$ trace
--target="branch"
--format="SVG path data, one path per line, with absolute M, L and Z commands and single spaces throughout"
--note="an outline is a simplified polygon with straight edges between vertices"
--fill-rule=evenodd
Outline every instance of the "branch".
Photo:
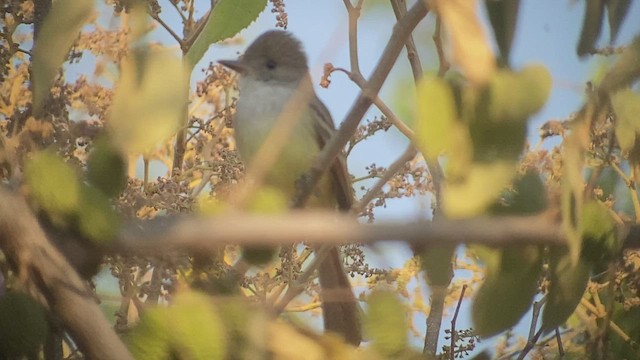
M 560 225 L 549 221 L 545 215 L 518 217 L 517 216 L 460 220 L 423 221 L 410 223 L 393 223 L 359 224 L 353 221 L 353 217 L 349 215 L 340 215 L 330 211 L 299 211 L 281 215 L 271 215 L 233 214 L 210 218 L 159 218 L 141 223 L 131 224 L 122 231 L 118 240 L 113 243 L 113 251 L 133 251 L 144 254 L 173 251 L 179 249 L 190 251 L 215 253 L 221 244 L 263 246 L 274 246 L 298 242 L 303 238 L 308 245 L 339 245 L 356 242 L 366 244 L 382 241 L 401 241 L 420 246 L 473 243 L 495 246 L 523 244 L 544 244 L 566 246 L 566 239 Z
M 49 242 L 39 224 L 23 199 L 0 187 L 0 249 L 5 255 L 20 281 L 24 283 L 26 288 L 33 289 L 34 295 L 58 317 L 66 330 L 70 332 L 74 340 L 86 357 L 93 359 L 133 359 L 131 355 L 113 329 L 94 299 L 92 292 L 56 248 Z
M 308 175 L 308 180 L 297 193 L 294 199 L 294 206 L 299 208 L 303 206 L 317 184 L 321 176 L 348 142 L 355 131 L 359 123 L 377 95 L 401 51 L 405 40 L 417 25 L 428 13 L 428 9 L 422 1 L 417 1 L 404 18 L 395 25 L 390 39 L 365 89 L 363 89 L 343 122 L 339 130 L 330 140 L 314 161 Z

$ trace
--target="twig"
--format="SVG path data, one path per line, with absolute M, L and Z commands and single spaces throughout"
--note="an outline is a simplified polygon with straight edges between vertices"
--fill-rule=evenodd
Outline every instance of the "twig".
M 563 358 L 565 354 L 565 352 L 563 348 L 562 339 L 560 332 L 558 328 L 556 328 L 555 331 L 555 337 L 557 342 L 558 348 L 558 352 L 559 358 Z
M 355 214 L 360 214 L 370 202 L 378 196 L 384 185 L 404 167 L 406 163 L 414 158 L 417 154 L 417 150 L 413 145 L 409 145 L 403 154 L 393 163 L 389 167 L 373 186 L 372 186 L 362 198 L 352 206 L 351 212 Z
M 184 44 L 184 40 L 175 32 L 173 30 L 170 26 L 161 19 L 158 15 L 154 14 L 150 14 L 151 17 L 156 21 L 176 40 L 180 46 L 181 50 L 183 48 Z
M 526 356 L 533 348 L 542 334 L 543 330 L 541 327 L 534 335 L 530 338 L 525 346 L 518 356 L 517 360 L 523 360 Z
M 301 186 L 294 198 L 294 207 L 303 207 L 322 175 L 331 164 L 335 158 L 348 142 L 357 128 L 359 123 L 377 95 L 395 62 L 403 46 L 405 40 L 417 25 L 428 13 L 428 9 L 422 1 L 417 1 L 404 18 L 395 25 L 390 39 L 376 67 L 373 72 L 366 88 L 362 90 L 351 109 L 343 121 L 339 130 L 330 140 L 313 162 L 308 174 L 305 186 Z
M 280 300 L 274 306 L 274 310 L 275 314 L 280 314 L 290 302 L 304 291 L 306 284 L 328 254 L 331 247 L 323 244 L 315 253 L 314 259 L 309 266 L 294 282 L 290 283 L 288 289 Z
M 450 351 L 450 360 L 454 360 L 455 355 L 455 351 L 454 351 L 457 338 L 456 325 L 457 319 L 463 298 L 464 298 L 464 294 L 467 288 L 465 283 L 462 288 L 460 296 L 455 310 L 454 315 L 451 321 L 451 328 Z
M 436 21 L 435 30 L 434 34 L 432 38 L 435 44 L 439 61 L 439 65 L 438 74 L 439 77 L 443 77 L 450 67 L 449 63 L 446 59 L 444 52 L 442 40 L 442 31 L 441 20 L 440 16 L 436 16 Z

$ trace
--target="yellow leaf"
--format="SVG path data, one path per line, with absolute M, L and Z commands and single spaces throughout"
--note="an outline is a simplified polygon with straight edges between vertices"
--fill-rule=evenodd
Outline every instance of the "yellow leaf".
M 491 78 L 495 69 L 495 58 L 490 46 L 486 33 L 482 26 L 477 13 L 477 0 L 433 0 L 432 2 L 450 36 L 450 42 L 453 54 L 453 63 L 461 68 L 468 79 L 476 85 L 486 84 Z
M 435 159 L 444 151 L 450 149 L 454 139 L 451 135 L 453 130 L 456 114 L 455 103 L 452 91 L 444 80 L 437 78 L 430 78 L 426 77 L 419 82 L 418 89 L 418 111 L 419 115 L 417 137 L 418 135 L 419 144 L 426 158 Z
M 513 162 L 509 161 L 497 161 L 490 163 L 476 163 L 472 165 L 466 178 L 462 181 L 452 183 L 445 187 L 443 197 L 443 208 L 448 217 L 455 218 L 463 218 L 476 216 L 480 214 L 497 199 L 501 192 L 511 181 L 515 173 L 515 166 Z

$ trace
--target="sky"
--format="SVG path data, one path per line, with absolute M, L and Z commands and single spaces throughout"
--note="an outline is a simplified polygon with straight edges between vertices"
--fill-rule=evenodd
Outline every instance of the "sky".
M 566 0 L 522 0 L 511 56 L 512 64 L 516 70 L 527 64 L 539 63 L 545 65 L 552 74 L 553 86 L 549 100 L 542 110 L 530 120 L 529 141 L 534 144 L 538 141 L 537 129 L 545 122 L 552 119 L 566 119 L 582 105 L 585 83 L 592 78 L 599 68 L 611 60 L 598 56 L 579 59 L 575 51 L 582 25 L 584 1 Z M 328 62 L 340 67 L 349 68 L 347 28 L 347 13 L 342 0 L 309 1 L 285 0 L 288 17 L 288 30 L 301 40 L 310 60 L 311 74 L 315 84 L 319 83 L 323 65 Z M 359 24 L 359 42 L 360 66 L 365 78 L 372 71 L 390 35 L 395 18 L 388 2 L 381 0 L 366 0 Z M 374 140 L 365 142 L 354 151 L 349 159 L 350 172 L 357 177 L 366 174 L 364 167 L 374 162 L 379 166 L 386 166 L 395 160 L 405 149 L 408 141 L 393 128 L 387 133 L 379 133 Z M 413 123 L 413 84 L 409 67 L 404 50 L 379 95 L 408 125 Z M 249 43 L 263 32 L 275 27 L 276 19 L 269 6 L 254 23 L 240 33 L 243 43 L 236 45 L 213 45 L 195 69 L 194 79 L 201 75 L 199 68 L 206 67 L 209 62 L 237 57 Z M 360 89 L 341 73 L 333 73 L 331 87 L 327 89 L 316 86 L 317 94 L 329 108 L 336 124 L 340 123 L 358 95 Z M 375 210 L 378 221 L 400 220 L 405 221 L 429 218 L 431 213 L 429 196 L 415 199 L 390 200 L 387 208 Z M 425 72 L 436 72 L 438 63 L 431 37 L 435 25 L 431 13 L 419 26 L 414 35 Z M 382 267 L 399 266 L 412 254 L 408 249 L 395 243 L 379 245 L 378 252 L 370 252 L 370 259 Z M 632 5 L 618 37 L 617 45 L 627 44 L 640 32 L 640 2 L 635 1 Z M 180 29 L 179 19 L 172 7 L 161 1 L 164 11 L 159 15 L 176 29 Z M 470 327 L 468 303 L 459 322 L 458 328 Z M 174 43 L 167 33 L 160 29 L 153 35 L 166 44 Z M 199 17 L 206 12 L 209 1 L 196 1 Z M 608 40 L 608 27 L 605 23 L 599 45 L 605 45 Z M 367 114 L 366 119 L 381 115 L 373 106 Z M 491 39 L 493 35 L 481 10 L 487 36 Z M 442 326 L 447 327 L 449 319 L 445 319 Z M 545 146 L 555 145 L 550 140 Z

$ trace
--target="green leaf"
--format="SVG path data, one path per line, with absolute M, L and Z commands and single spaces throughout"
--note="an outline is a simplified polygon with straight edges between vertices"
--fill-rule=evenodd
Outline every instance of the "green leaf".
M 426 274 L 427 281 L 430 286 L 448 286 L 453 278 L 453 256 L 456 246 L 448 246 L 443 245 L 439 246 L 434 246 L 429 248 L 422 253 L 420 257 L 422 268 Z
M 197 64 L 208 49 L 210 45 L 234 36 L 253 22 L 265 8 L 267 4 L 267 0 L 221 0 L 217 4 L 205 23 L 204 28 L 186 54 L 186 61 L 189 71 Z
M 539 65 L 530 65 L 517 72 L 512 72 L 508 70 L 502 70 L 496 73 L 491 82 L 490 88 L 489 113 L 491 120 L 500 122 L 505 121 L 520 121 L 524 122 L 528 117 L 539 111 L 546 102 L 550 94 L 552 83 L 552 78 L 546 67 Z
M 146 311 L 142 317 L 140 322 L 128 335 L 129 348 L 136 359 L 173 359 L 175 354 L 179 354 L 182 359 L 209 359 L 213 360 L 224 359 L 227 353 L 226 335 L 224 329 L 224 324 L 210 298 L 204 295 L 193 292 L 186 292 L 176 296 L 174 304 L 169 308 L 156 308 Z
M 547 205 L 547 198 L 546 189 L 539 175 L 536 171 L 530 171 L 518 178 L 513 185 L 513 190 L 506 193 L 502 203 L 494 208 L 496 214 L 527 215 L 535 214 L 544 210 Z
M 70 49 L 84 24 L 93 12 L 94 0 L 58 0 L 53 2 L 51 9 L 39 32 L 33 55 L 32 67 L 33 71 L 33 105 L 34 113 L 38 114 L 47 97 L 56 74 L 66 58 Z
M 582 57 L 590 53 L 594 49 L 595 43 L 598 39 L 600 35 L 604 13 L 604 0 L 585 0 L 585 16 L 584 14 L 582 29 L 577 50 L 577 54 Z
M 508 64 L 511 47 L 517 21 L 520 0 L 503 0 L 499 1 L 491 0 L 485 0 L 485 4 L 493 30 L 503 61 Z
M 600 265 L 614 259 L 621 249 L 621 243 L 617 237 L 616 225 L 608 209 L 602 204 L 596 201 L 589 201 L 584 204 L 581 214 L 582 216 L 582 257 L 591 262 Z
M 442 152 L 450 149 L 454 144 L 451 134 L 454 130 L 456 118 L 456 111 L 454 97 L 451 89 L 445 81 L 439 78 L 426 77 L 420 81 L 417 89 L 418 95 L 418 117 L 417 134 L 420 146 L 425 156 L 431 159 L 436 159 Z
M 48 330 L 44 308 L 32 298 L 24 294 L 13 291 L 9 291 L 0 298 L 0 355 L 4 358 L 17 359 L 27 355 L 30 358 L 39 358 L 35 355 L 38 353 L 40 345 L 44 343 Z
M 120 219 L 106 195 L 94 188 L 84 185 L 81 190 L 81 203 L 77 215 L 79 230 L 88 238 L 97 243 L 105 243 L 114 239 L 119 231 L 120 225 Z
M 172 51 L 158 49 L 131 49 L 132 54 L 122 62 L 122 72 L 116 88 L 116 92 L 113 102 L 110 119 L 108 124 L 114 146 L 124 153 L 148 151 L 160 142 L 168 139 L 180 126 L 186 109 L 188 80 L 181 61 Z
M 640 35 L 635 37 L 631 44 L 618 59 L 612 68 L 604 77 L 598 89 L 602 92 L 612 92 L 616 90 L 625 88 L 640 78 Z
M 615 134 L 623 154 L 627 155 L 636 142 L 637 134 L 640 133 L 640 95 L 628 89 L 624 89 L 611 96 L 611 102 L 616 116 L 615 127 Z
M 515 163 L 510 161 L 496 161 L 489 163 L 475 163 L 471 165 L 468 175 L 464 180 L 453 182 L 443 189 L 443 208 L 448 217 L 453 218 L 466 218 L 479 215 L 494 203 L 506 186 L 510 184 L 511 180 L 515 174 Z
M 608 0 L 605 4 L 608 13 L 608 17 L 610 30 L 610 42 L 614 43 L 616 39 L 621 26 L 627 14 L 631 1 L 629 0 Z
M 112 146 L 107 137 L 101 137 L 95 142 L 87 163 L 87 179 L 91 185 L 102 191 L 108 197 L 114 197 L 119 195 L 124 189 L 127 183 L 126 170 L 126 164 L 122 155 L 117 149 Z
M 27 163 L 25 171 L 27 185 L 29 185 L 33 196 L 40 206 L 46 210 L 50 215 L 55 217 L 76 212 L 80 203 L 80 182 L 74 170 L 60 158 L 50 151 L 36 153 Z
M 546 332 L 551 331 L 565 322 L 573 313 L 581 300 L 588 284 L 590 272 L 590 267 L 587 262 L 581 260 L 577 264 L 573 265 L 570 257 L 564 250 L 564 256 L 552 256 L 550 263 L 550 280 L 549 291 L 543 312 L 542 319 L 542 329 Z
M 365 327 L 368 338 L 372 341 L 372 345 L 381 354 L 385 356 L 391 357 L 403 351 L 407 346 L 408 339 L 407 328 L 408 324 L 406 315 L 402 304 L 396 295 L 390 292 L 382 291 L 375 291 L 369 296 L 367 313 L 365 319 Z
M 495 335 L 514 326 L 530 308 L 535 294 L 538 288 L 538 278 L 541 272 L 541 258 L 538 248 L 531 246 L 524 247 L 510 247 L 503 250 L 499 269 L 495 271 L 488 269 L 485 281 L 481 286 L 477 293 L 472 306 L 472 316 L 475 330 L 479 336 L 488 337 Z

